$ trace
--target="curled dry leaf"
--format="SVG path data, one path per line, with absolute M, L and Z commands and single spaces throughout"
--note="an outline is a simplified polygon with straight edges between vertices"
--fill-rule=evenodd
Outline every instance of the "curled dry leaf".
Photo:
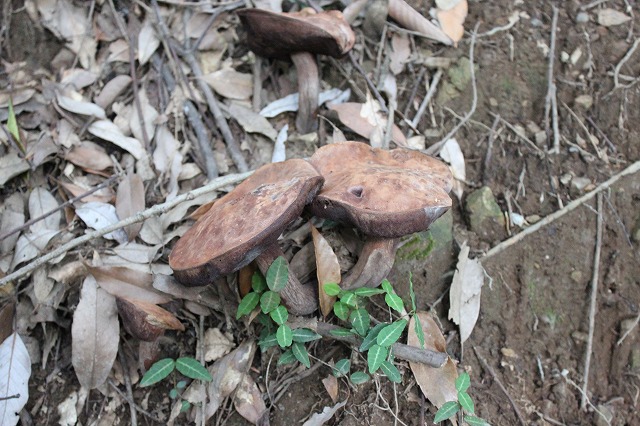
M 104 109 L 94 103 L 74 99 L 70 97 L 58 93 L 56 97 L 58 105 L 62 108 L 70 112 L 82 115 L 91 116 L 101 120 L 107 119 Z
M 175 330 L 184 331 L 184 325 L 170 312 L 152 303 L 140 300 L 132 299 L 117 298 L 116 300 L 119 313 L 123 320 L 123 325 L 132 336 L 144 341 L 152 341 L 156 339 L 166 330 Z
M 450 169 L 455 180 L 454 181 L 452 190 L 460 200 L 461 199 L 464 191 L 463 185 L 466 179 L 466 172 L 465 159 L 457 140 L 453 138 L 447 140 L 440 153 L 441 158 L 450 165 Z
M 611 8 L 606 8 L 598 10 L 598 24 L 607 27 L 613 26 L 620 25 L 627 22 L 631 20 L 631 17 L 621 12 Z
M 93 389 L 103 384 L 109 375 L 117 354 L 119 343 L 119 325 L 115 298 L 97 285 L 95 278 L 89 274 L 84 280 L 80 295 L 80 299 L 73 316 L 72 331 L 72 363 L 79 381 L 82 386 L 88 389 Z
M 461 342 L 466 341 L 470 335 L 476 323 L 480 312 L 481 290 L 484 283 L 484 270 L 479 260 L 475 259 L 469 259 L 469 248 L 465 241 L 461 247 L 455 272 L 450 290 L 450 307 L 448 318 L 454 321 L 460 328 L 460 332 Z
M 259 114 L 252 111 L 252 110 L 236 104 L 231 104 L 229 107 L 229 112 L 231 115 L 246 132 L 251 133 L 260 133 L 275 141 L 277 136 L 277 132 L 269 122 L 268 120 Z
M 252 424 L 259 424 L 265 415 L 269 415 L 261 393 L 252 377 L 250 375 L 246 374 L 237 388 L 234 399 L 234 405 L 239 414 L 241 415 Z
M 10 152 L 0 157 L 0 186 L 2 186 L 11 179 L 25 172 L 30 169 L 29 163 L 14 152 Z
M 422 15 L 403 0 L 389 0 L 389 15 L 404 28 L 417 32 L 426 37 L 442 43 L 446 45 L 452 45 L 453 41 L 438 27 Z
M 368 139 L 371 139 L 377 129 L 386 129 L 387 118 L 380 111 L 380 106 L 375 100 L 369 99 L 367 103 L 345 103 L 333 105 L 329 108 L 336 111 L 341 122 L 359 135 Z M 399 128 L 393 123 L 392 130 L 392 139 L 398 146 L 406 146 L 406 139 Z
M 411 362 L 409 364 L 416 380 L 426 398 L 430 400 L 436 407 L 440 408 L 445 402 L 457 400 L 457 391 L 455 387 L 455 381 L 458 375 L 454 361 L 449 356 L 443 367 L 437 368 L 431 367 L 424 364 Z M 425 349 L 446 353 L 446 341 L 439 328 L 431 316 L 425 312 L 417 311 L 416 315 L 419 319 L 420 324 L 424 338 Z M 409 324 L 407 342 L 409 346 L 422 347 L 416 332 L 416 320 L 413 316 Z
M 147 155 L 140 141 L 134 138 L 125 136 L 119 128 L 111 120 L 99 120 L 92 123 L 88 128 L 89 133 L 100 138 L 112 143 L 133 155 L 138 161 Z
M 75 146 L 66 154 L 65 159 L 82 168 L 89 171 L 102 171 L 112 166 L 112 161 L 104 148 L 90 141 L 82 141 L 79 145 Z
M 4 208 L 0 222 L 0 235 L 4 235 L 18 227 L 22 226 L 25 222 L 24 203 L 20 193 L 17 192 L 5 199 Z M 13 249 L 21 233 L 17 232 L 12 235 L 6 237 L 0 240 L 0 255 L 4 255 L 10 253 Z
M 235 345 L 233 341 L 233 336 L 228 333 L 225 335 L 217 328 L 210 328 L 206 330 L 204 338 L 204 346 L 205 350 L 204 359 L 207 362 L 211 362 L 216 360 L 227 354 Z
M 57 208 L 59 204 L 53 195 L 43 188 L 37 187 L 31 193 L 29 199 L 29 211 L 30 219 L 36 218 Z M 28 229 L 32 232 L 36 232 L 42 230 L 51 230 L 55 231 L 59 230 L 62 216 L 61 211 L 57 211 L 47 217 L 32 224 Z
M 105 84 L 105 85 L 98 95 L 94 98 L 94 102 L 99 106 L 106 109 L 109 106 L 116 100 L 118 96 L 124 92 L 132 81 L 131 77 L 127 75 L 118 75 Z
M 149 273 L 145 273 L 122 267 L 97 267 L 87 266 L 88 271 L 97 281 L 101 288 L 118 298 L 143 300 L 149 303 L 156 304 L 161 304 L 166 303 L 172 300 L 170 296 L 159 291 L 153 288 L 153 275 Z
M 341 280 L 341 272 L 339 263 L 336 255 L 327 241 L 314 226 L 310 224 L 314 247 L 317 270 L 319 301 L 322 314 L 325 317 L 330 314 L 337 297 L 327 295 L 324 290 L 324 285 L 330 283 L 339 284 Z
M 123 220 L 136 214 L 144 210 L 145 206 L 145 194 L 143 182 L 139 175 L 129 172 L 123 180 L 119 184 L 116 196 L 116 203 L 115 205 L 118 218 Z M 124 228 L 129 241 L 133 241 L 138 234 L 142 226 L 141 222 Z
M 251 74 L 241 73 L 231 68 L 225 68 L 203 76 L 202 79 L 217 93 L 225 98 L 239 100 L 249 100 L 253 93 L 253 78 Z
M 73 198 L 83 194 L 94 188 L 87 183 L 87 182 L 77 179 L 74 183 L 61 181 L 60 184 Z M 115 197 L 113 190 L 109 187 L 105 187 L 96 191 L 81 200 L 85 202 L 93 202 L 108 203 L 113 201 Z
M 347 401 L 346 399 L 345 401 L 338 403 L 331 407 L 328 406 L 324 407 L 323 411 L 318 413 L 314 413 L 302 426 L 320 426 L 324 424 L 332 418 L 338 410 L 346 405 Z
M 338 379 L 333 375 L 331 374 L 322 379 L 322 382 L 329 395 L 334 403 L 338 402 L 337 401 L 338 395 Z
M 451 5 L 452 1 L 444 2 L 450 8 L 438 8 L 435 12 L 443 32 L 452 39 L 456 47 L 457 42 L 461 40 L 464 34 L 464 24 L 468 11 L 468 7 L 467 0 L 460 0 L 455 4 Z

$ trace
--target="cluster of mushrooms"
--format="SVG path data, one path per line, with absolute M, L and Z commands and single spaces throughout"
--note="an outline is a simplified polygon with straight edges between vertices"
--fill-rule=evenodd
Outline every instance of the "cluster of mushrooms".
M 339 142 L 320 147 L 309 159 L 293 159 L 263 166 L 233 190 L 218 200 L 177 242 L 169 257 L 169 263 L 177 280 L 185 286 L 200 286 L 212 283 L 218 278 L 234 273 L 255 260 L 259 269 L 264 273 L 276 258 L 283 255 L 277 241 L 284 230 L 306 210 L 314 216 L 332 220 L 357 229 L 366 238 L 356 265 L 342 278 L 341 287 L 351 289 L 366 286 L 377 287 L 389 273 L 393 265 L 400 237 L 427 230 L 432 223 L 452 206 L 449 194 L 452 184 L 452 177 L 447 165 L 421 152 L 400 148 L 387 151 L 359 142 Z M 281 293 L 282 300 L 291 313 L 298 315 L 312 314 L 318 307 L 317 286 L 301 283 L 290 270 L 288 284 Z

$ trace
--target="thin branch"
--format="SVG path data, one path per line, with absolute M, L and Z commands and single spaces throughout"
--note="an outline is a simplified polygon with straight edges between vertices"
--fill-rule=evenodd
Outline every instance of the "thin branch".
M 547 216 L 543 219 L 510 238 L 500 243 L 488 251 L 482 258 L 485 259 L 500 253 L 529 235 L 536 232 L 540 229 L 572 211 L 594 197 L 598 193 L 610 187 L 616 182 L 623 177 L 636 173 L 640 170 L 640 160 L 636 162 L 596 187 L 595 189 L 588 193 L 571 202 L 561 209 Z
M 416 129 L 420 121 L 426 109 L 428 104 L 435 94 L 440 80 L 443 74 L 442 69 L 438 69 L 434 75 L 427 92 L 417 111 L 411 124 Z
M 598 213 L 597 220 L 596 243 L 593 265 L 593 273 L 591 283 L 591 287 L 588 336 L 585 355 L 581 405 L 581 409 L 584 410 L 587 404 L 587 397 L 589 373 L 591 357 L 593 346 L 593 338 L 595 326 L 595 317 L 597 305 L 597 297 L 600 263 L 600 258 L 602 242 L 603 224 L 603 197 L 602 193 L 597 193 L 597 209 Z
M 254 172 L 247 172 L 245 173 L 228 175 L 215 179 L 208 184 L 200 188 L 183 194 L 165 203 L 156 205 L 150 208 L 102 229 L 89 232 L 82 236 L 76 238 L 61 246 L 53 251 L 39 257 L 34 261 L 1 279 L 0 280 L 0 289 L 7 285 L 8 283 L 28 275 L 40 266 L 61 255 L 85 243 L 132 224 L 141 222 L 151 217 L 158 216 L 170 210 L 170 209 L 183 202 L 211 192 L 232 184 L 240 182 L 249 176 Z
M 545 100 L 545 113 L 544 117 L 545 129 L 548 139 L 553 128 L 553 146 L 549 151 L 550 154 L 558 154 L 560 142 L 558 124 L 557 101 L 557 88 L 554 79 L 554 72 L 555 52 L 558 16 L 559 11 L 557 7 L 553 4 L 553 14 L 551 28 L 551 36 L 549 52 L 549 58 L 547 72 L 548 91 Z

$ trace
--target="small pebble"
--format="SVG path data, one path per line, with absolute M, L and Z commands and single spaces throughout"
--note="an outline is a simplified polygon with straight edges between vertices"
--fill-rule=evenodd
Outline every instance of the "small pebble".
M 533 27 L 540 27 L 544 24 L 543 23 L 540 19 L 536 18 L 532 18 L 530 22 Z
M 580 95 L 576 97 L 574 101 L 576 105 L 586 110 L 590 108 L 593 104 L 593 99 L 591 95 L 585 94 L 584 95 Z
M 582 24 L 587 23 L 589 22 L 590 18 L 589 14 L 585 12 L 579 12 L 576 16 L 576 23 Z

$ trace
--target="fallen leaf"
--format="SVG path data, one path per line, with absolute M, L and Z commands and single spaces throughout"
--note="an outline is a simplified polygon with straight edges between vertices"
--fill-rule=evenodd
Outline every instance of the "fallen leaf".
M 74 312 L 71 332 L 72 336 L 72 363 L 80 384 L 89 389 L 93 389 L 102 385 L 106 380 L 111 370 L 117 354 L 119 343 L 119 325 L 115 298 L 97 285 L 95 278 L 89 274 L 84 280 L 80 295 L 80 300 Z
M 338 259 L 332 248 L 327 241 L 314 226 L 310 222 L 310 226 L 313 240 L 317 271 L 319 302 L 323 316 L 327 317 L 331 312 L 337 297 L 327 295 L 324 289 L 324 285 L 330 283 L 339 284 L 341 280 L 341 271 Z
M 623 13 L 611 8 L 605 8 L 598 11 L 598 24 L 607 27 L 620 25 L 627 22 L 631 20 L 631 17 Z
M 70 112 L 82 115 L 92 116 L 98 119 L 105 120 L 106 118 L 106 114 L 103 108 L 93 103 L 85 101 L 73 99 L 73 98 L 57 93 L 56 97 L 58 105 L 62 108 Z
M 288 138 L 288 124 L 285 124 L 279 132 L 274 145 L 274 148 L 271 160 L 272 163 L 286 161 L 286 150 L 285 143 Z
M 14 325 L 15 306 L 15 302 L 9 302 L 0 309 L 0 341 L 4 341 L 14 332 L 13 323 Z
M 144 221 L 139 235 L 142 240 L 146 243 L 152 245 L 158 245 L 163 243 L 163 229 L 162 220 L 158 217 L 152 217 Z
M 147 16 L 138 35 L 138 60 L 141 65 L 143 65 L 147 63 L 160 44 L 160 39 L 158 38 L 153 25 L 153 20 L 148 16 Z
M 87 130 L 93 135 L 112 143 L 133 155 L 137 159 L 139 160 L 146 156 L 146 152 L 140 141 L 134 138 L 125 136 L 119 128 L 110 120 L 99 120 L 92 123 Z
M 156 124 L 159 114 L 149 101 L 146 90 L 141 89 L 138 94 L 141 112 L 144 119 L 144 130 L 149 141 L 153 139 L 155 134 Z M 129 118 L 129 127 L 135 139 L 139 141 L 145 141 L 143 130 L 142 122 L 137 108 L 134 108 Z
M 224 97 L 230 99 L 243 100 L 247 100 L 253 95 L 253 76 L 250 74 L 241 73 L 231 68 L 226 68 L 204 75 L 202 78 L 215 92 Z
M 460 0 L 449 8 L 445 9 L 439 7 L 436 11 L 436 16 L 444 33 L 451 38 L 454 43 L 454 46 L 457 46 L 457 42 L 461 40 L 464 35 L 464 24 L 468 11 L 468 7 L 467 0 Z M 445 5 L 450 7 L 450 4 Z
M 145 341 L 152 341 L 158 338 L 164 330 L 173 330 L 184 331 L 184 325 L 170 312 L 162 308 L 157 305 L 146 301 L 134 299 L 126 299 L 117 297 L 116 302 L 119 314 L 123 321 L 123 325 L 130 334 L 139 339 Z
M 262 134 L 275 141 L 277 136 L 277 132 L 265 117 L 245 107 L 232 103 L 228 108 L 231 115 L 246 132 L 251 133 L 257 133 Z
M 356 133 L 365 138 L 371 139 L 372 135 L 376 129 L 386 129 L 387 118 L 380 112 L 380 107 L 376 100 L 369 99 L 368 103 L 344 103 L 330 106 L 332 110 L 336 111 L 341 122 Z M 392 126 L 392 139 L 398 146 L 406 146 L 406 139 L 399 127 L 394 124 Z
M 462 245 L 458 258 L 456 269 L 450 289 L 450 306 L 448 318 L 452 320 L 459 325 L 461 342 L 466 341 L 473 329 L 478 318 L 480 310 L 481 293 L 481 289 L 484 283 L 485 273 L 480 261 L 476 259 L 469 259 L 469 248 L 465 241 Z
M 11 269 L 14 269 L 19 264 L 30 261 L 44 251 L 48 244 L 55 236 L 59 234 L 59 230 L 54 230 L 42 229 L 35 233 L 30 232 L 22 235 L 18 238 L 15 248 L 14 257 L 11 264 Z
M 151 246 L 130 242 L 118 246 L 113 249 L 113 252 L 118 256 L 130 262 L 144 264 L 148 264 L 154 261 L 159 249 L 159 245 L 155 246 Z
M 168 181 L 168 193 L 165 198 L 168 201 L 176 196 L 178 192 L 178 179 L 182 166 L 183 155 L 180 152 L 180 144 L 166 126 L 162 126 L 158 128 L 156 138 L 156 148 L 153 154 L 153 160 L 156 168 Z
M 72 86 L 74 90 L 79 90 L 88 86 L 92 85 L 97 81 L 98 75 L 92 72 L 79 68 L 75 68 L 71 69 L 62 71 L 61 82 L 62 86 Z
M 330 397 L 335 404 L 337 402 L 338 394 L 338 381 L 335 375 L 330 374 L 323 379 L 322 378 L 322 382 Z
M 120 267 L 97 267 L 87 266 L 88 271 L 97 281 L 101 288 L 102 288 L 114 296 L 126 299 L 132 299 L 143 300 L 150 303 L 157 304 L 162 304 L 167 303 L 173 299 L 171 297 L 153 288 L 153 276 L 149 273 L 139 272 L 128 268 Z
M 455 381 L 458 375 L 454 361 L 449 356 L 443 367 L 437 368 L 431 367 L 421 363 L 410 362 L 409 365 L 420 388 L 427 399 L 439 409 L 445 402 L 457 400 L 457 391 L 455 387 Z M 424 336 L 424 348 L 439 352 L 446 353 L 446 341 L 439 328 L 431 316 L 425 312 L 418 311 L 410 320 L 408 330 L 407 344 L 416 347 L 422 347 L 416 331 L 416 315 L 419 320 L 422 332 Z
M 4 202 L 4 208 L 0 222 L 0 235 L 4 235 L 9 232 L 21 226 L 25 223 L 24 204 L 21 194 L 17 192 L 6 198 Z M 21 232 L 17 232 L 12 235 L 3 238 L 0 242 L 0 254 L 7 254 L 13 250 Z
M 13 178 L 25 172 L 30 169 L 29 163 L 14 152 L 10 152 L 0 157 L 0 187 L 4 186 L 4 184 Z
M 110 204 L 98 202 L 89 202 L 84 204 L 80 207 L 76 208 L 75 212 L 85 223 L 89 227 L 96 230 L 100 230 L 116 223 L 119 221 L 116 211 L 116 208 Z M 127 242 L 127 233 L 122 229 L 118 229 L 102 236 L 107 239 L 111 239 L 115 240 L 121 244 Z
M 131 217 L 145 209 L 145 194 L 143 181 L 136 173 L 128 173 L 120 182 L 117 190 L 115 207 L 117 213 L 117 217 L 121 220 Z M 142 226 L 142 223 L 135 223 L 124 228 L 129 241 L 133 241 L 138 234 Z
M 31 193 L 29 197 L 29 211 L 30 219 L 34 219 L 56 209 L 59 205 L 54 196 L 45 189 L 41 187 L 36 187 Z M 58 210 L 43 219 L 32 224 L 29 228 L 31 232 L 36 233 L 42 230 L 48 230 L 59 231 L 60 223 L 62 216 L 62 212 Z
M 389 54 L 390 63 L 389 64 L 389 68 L 394 75 L 400 74 L 404 68 L 405 63 L 408 61 L 411 55 L 411 47 L 408 34 L 394 33 L 391 39 L 391 51 Z
M 393 18 L 400 26 L 406 29 L 420 33 L 423 36 L 447 45 L 453 44 L 452 40 L 438 27 L 403 0 L 389 0 L 389 16 Z
M 299 93 L 293 93 L 270 103 L 260 111 L 260 115 L 267 118 L 272 118 L 284 112 L 296 112 L 299 108 Z M 319 93 L 319 105 L 332 102 L 339 103 L 343 103 L 350 97 L 351 93 L 350 89 L 342 90 L 335 88 Z
M 237 388 L 234 399 L 234 405 L 238 413 L 252 424 L 259 424 L 261 419 L 269 413 L 263 400 L 262 395 L 255 382 L 251 376 L 247 374 L 242 377 L 242 381 Z
M 335 414 L 338 410 L 346 405 L 347 401 L 346 399 L 345 401 L 338 403 L 331 407 L 325 406 L 322 412 L 318 413 L 314 413 L 302 426 L 320 426 L 324 424 L 328 421 L 332 419 Z
M 223 334 L 218 328 L 210 328 L 205 331 L 204 342 L 204 360 L 207 362 L 215 361 L 228 353 L 235 345 L 233 342 L 233 336 Z
M 116 75 L 114 78 L 107 82 L 100 92 L 94 99 L 94 103 L 105 109 L 113 103 L 117 98 L 121 94 L 128 88 L 132 80 L 130 76 L 126 75 Z
M 452 189 L 458 198 L 461 199 L 464 191 L 463 185 L 466 179 L 466 172 L 465 159 L 457 140 L 453 138 L 447 140 L 439 154 L 442 159 L 450 165 L 450 169 L 455 180 L 454 181 Z
M 115 195 L 110 187 L 106 187 L 96 191 L 81 200 L 85 202 L 92 202 L 109 203 L 115 199 Z M 62 187 L 70 194 L 74 197 L 82 195 L 95 187 L 92 186 L 88 186 L 86 180 L 82 182 L 79 178 L 75 183 L 67 182 L 59 182 Z
M 31 373 L 31 362 L 28 351 L 24 343 L 18 334 L 14 332 L 0 343 L 0 396 L 5 397 L 4 399 L 0 399 L 0 425 L 13 426 L 17 424 L 20 418 L 19 414 L 29 399 L 29 388 L 28 384 Z
M 82 141 L 79 145 L 75 146 L 66 154 L 65 159 L 73 163 L 82 168 L 94 171 L 102 171 L 112 167 L 113 163 L 110 157 L 106 152 L 106 150 L 99 145 L 89 141 Z

